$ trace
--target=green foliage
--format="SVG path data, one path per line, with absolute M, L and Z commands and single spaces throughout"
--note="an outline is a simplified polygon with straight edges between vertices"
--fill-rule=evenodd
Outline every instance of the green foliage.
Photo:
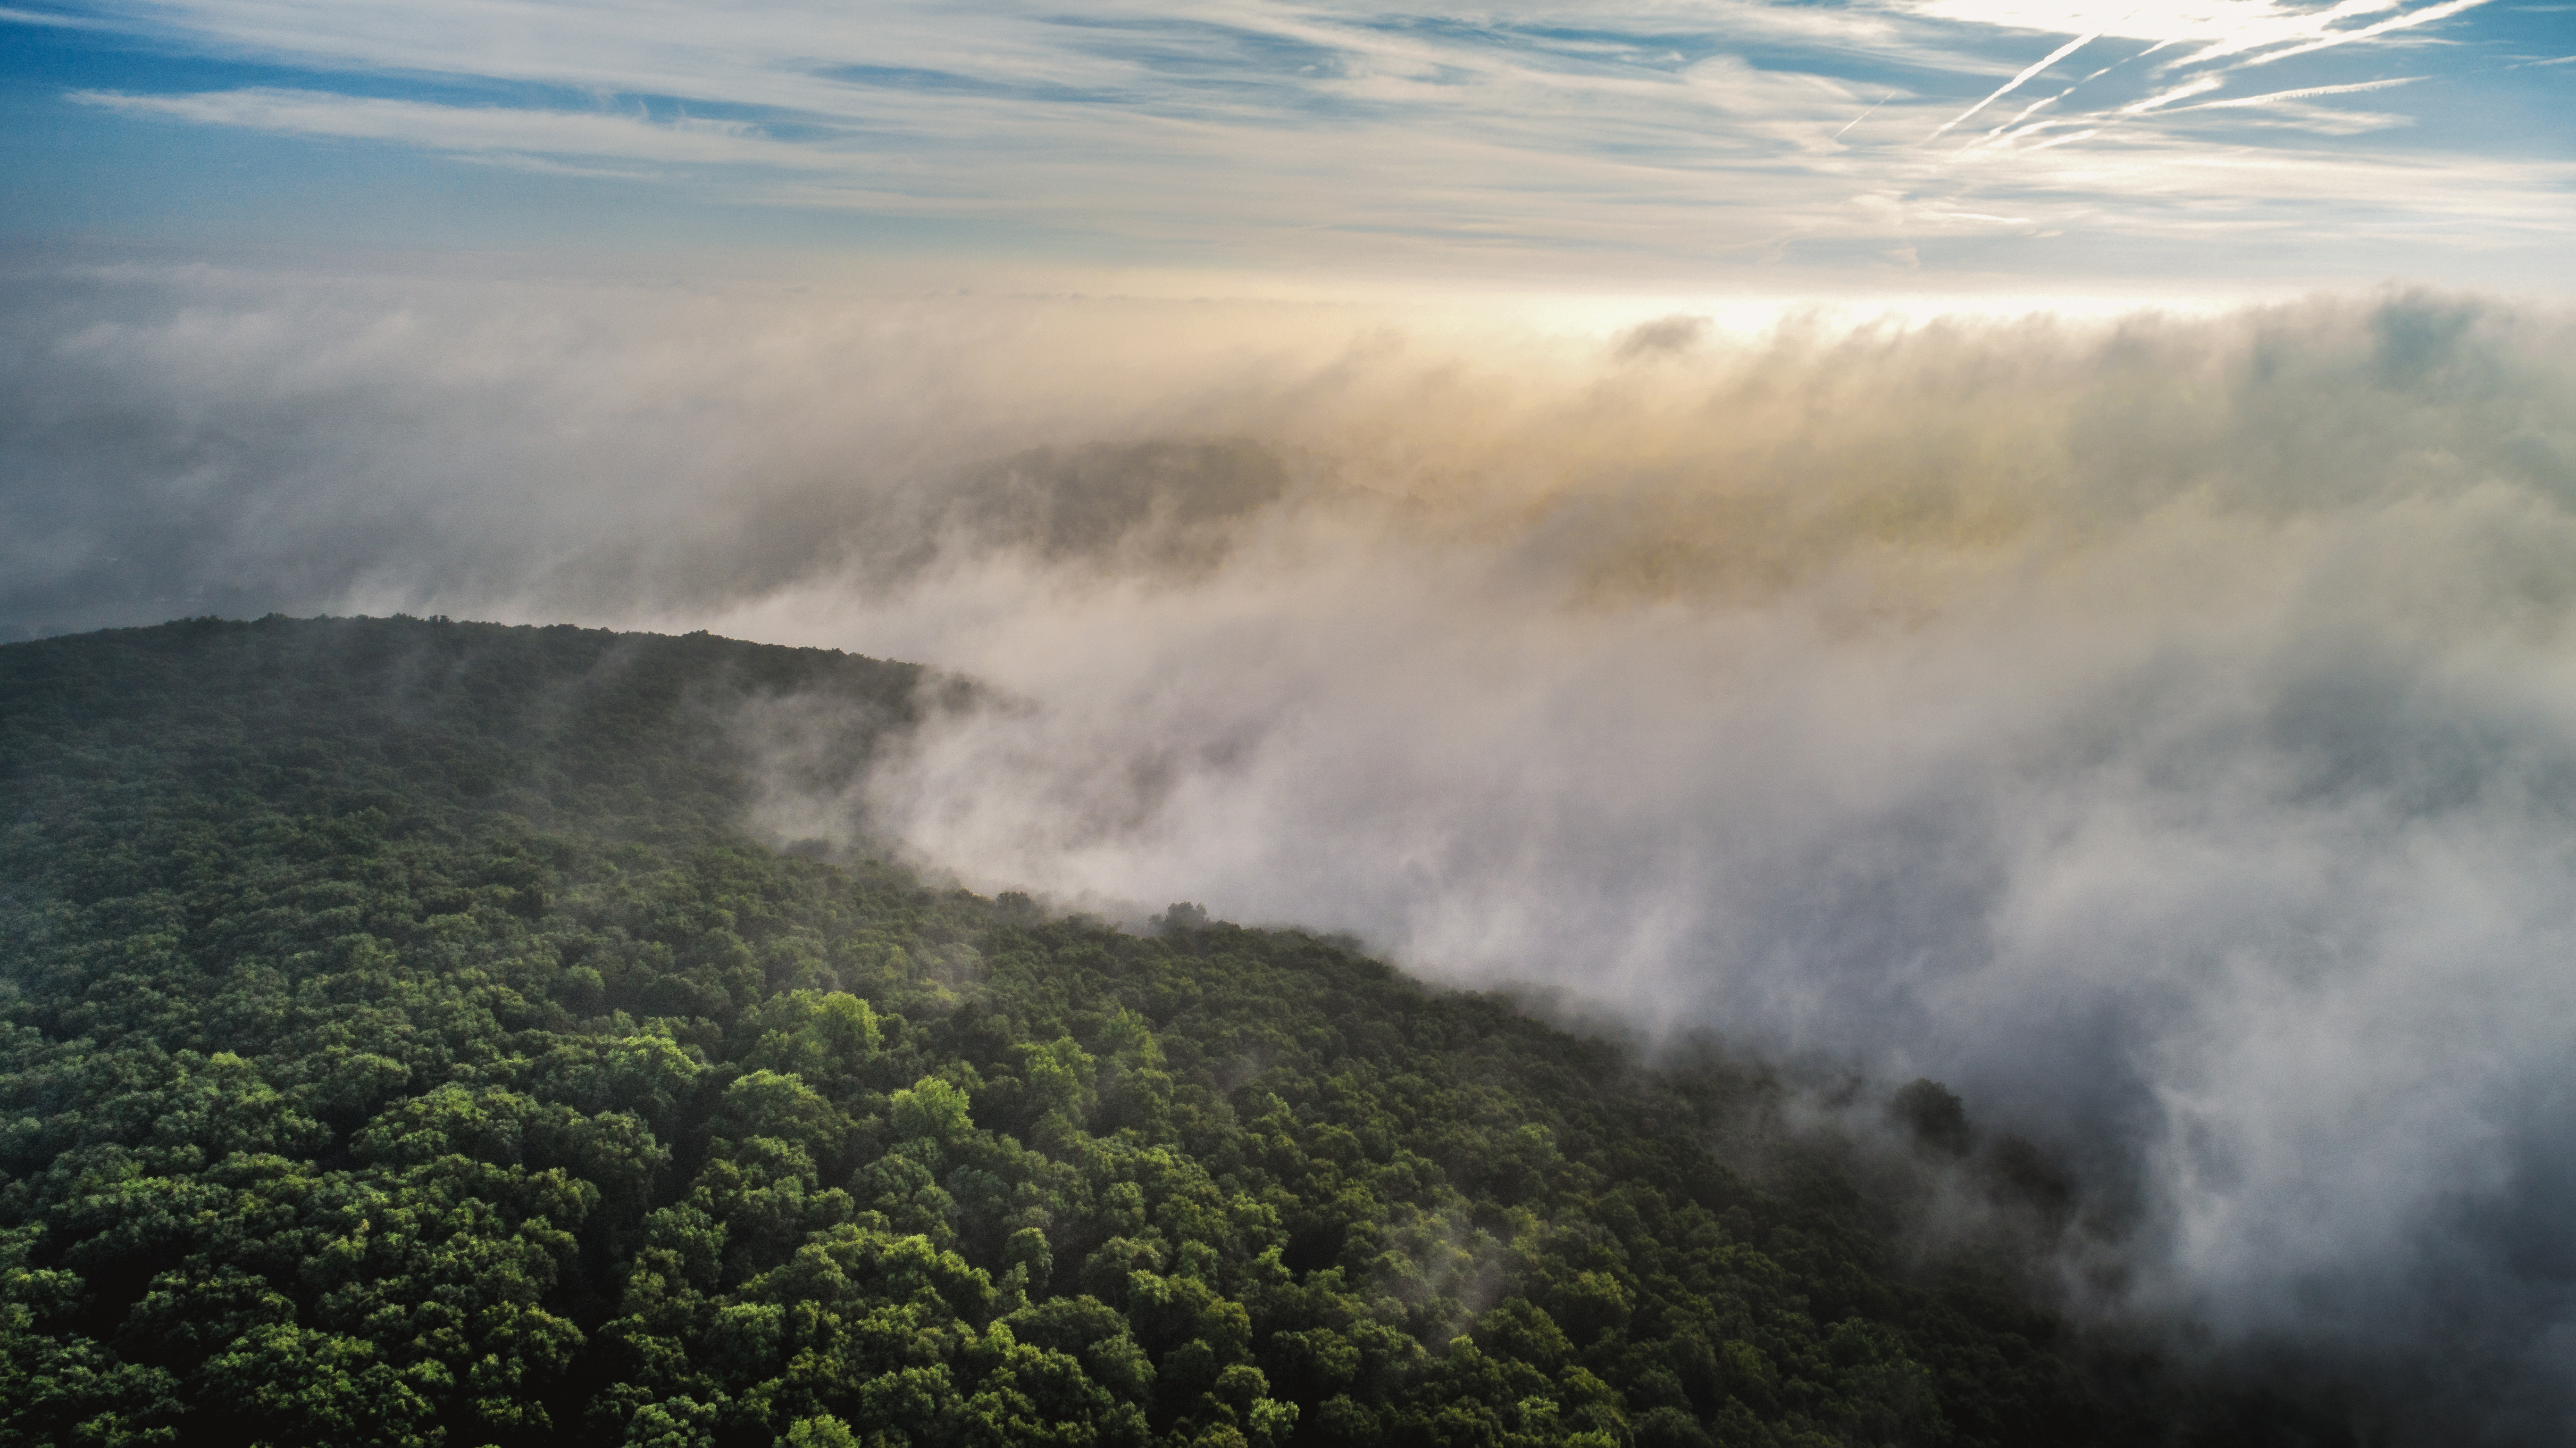
M 2170 1441 L 2183 1400 L 2151 1366 L 2092 1353 L 1997 1273 L 1912 1274 L 1890 1218 L 1835 1162 L 1780 1132 L 1762 1076 L 1719 1061 L 1658 1073 L 1485 997 L 1432 992 L 1335 943 L 1169 911 L 1151 938 L 927 886 L 890 865 L 769 851 L 736 829 L 753 761 L 733 749 L 728 721 L 794 695 L 845 731 L 843 762 L 915 708 L 916 671 L 809 650 L 413 620 L 182 624 L 0 648 L 0 1443 L 987 1445 L 2053 1444 Z M 1900 1119 L 1944 1155 L 1967 1149 L 1957 1101 L 1927 1082 L 1900 1098 Z M 1758 1179 L 1711 1144 L 1767 1137 Z

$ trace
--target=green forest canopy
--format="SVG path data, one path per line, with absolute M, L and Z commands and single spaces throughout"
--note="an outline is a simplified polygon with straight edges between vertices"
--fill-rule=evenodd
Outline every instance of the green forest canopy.
M 766 847 L 741 829 L 746 766 L 726 722 L 747 698 L 807 696 L 843 722 L 847 758 L 911 720 L 928 680 L 912 666 L 729 641 L 415 620 L 188 621 L 0 648 L 0 1443 L 883 1445 L 1966 1445 L 2271 1441 L 2315 1441 L 2285 1408 L 2186 1381 L 2151 1358 L 2088 1343 L 1989 1258 L 1922 1259 L 1891 1200 L 1831 1142 L 1781 1133 L 1767 1077 L 1713 1056 L 1657 1070 L 1487 996 L 1430 990 L 1337 942 L 1172 911 L 1152 938 L 925 883 L 882 861 L 828 862 Z M 1920 1082 L 1895 1103 L 1927 1155 L 1969 1150 L 1956 1098 Z M 2063 1203 L 2025 1148 L 1979 1178 L 2043 1216 Z

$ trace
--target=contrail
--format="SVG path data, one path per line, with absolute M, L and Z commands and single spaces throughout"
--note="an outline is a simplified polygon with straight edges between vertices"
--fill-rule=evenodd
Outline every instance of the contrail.
M 2488 0 L 2448 0 L 2448 2 L 2405 14 L 2356 30 L 2338 33 L 2287 49 L 2249 58 L 2238 68 L 2248 68 L 2364 39 L 2444 18 L 2484 4 Z
M 2208 102 L 2178 108 L 2166 114 L 2176 114 L 2211 109 L 2251 107 L 2324 95 L 2346 94 L 2373 91 L 2412 83 L 2428 78 L 2421 75 L 2350 84 L 2314 86 L 2274 92 L 2255 96 Z
M 1874 104 L 1855 117 L 1835 133 L 1833 139 L 1838 139 L 1890 100 L 1897 92 L 1891 88 L 1881 101 Z
M 2080 36 L 2024 70 L 1976 105 L 1943 125 L 1926 138 L 1926 143 L 1935 140 L 2029 80 L 2099 36 L 2101 32 L 2095 31 Z

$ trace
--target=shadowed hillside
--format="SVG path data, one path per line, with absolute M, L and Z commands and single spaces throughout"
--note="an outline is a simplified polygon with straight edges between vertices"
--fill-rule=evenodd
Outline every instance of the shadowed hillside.
M 1920 1249 L 1899 1173 L 1783 1123 L 1769 1076 L 1714 1057 L 1657 1071 L 1487 997 L 1431 991 L 1334 942 L 1169 911 L 1151 938 L 925 884 L 899 868 L 775 852 L 736 827 L 750 784 L 728 722 L 763 696 L 836 702 L 854 769 L 874 732 L 904 728 L 927 676 L 911 666 L 727 641 L 418 620 L 190 622 L 0 647 L 0 1326 L 0 1443 L 1204 1444 L 1679 1445 L 2338 1442 L 2288 1409 L 2182 1382 L 2147 1357 L 2088 1342 L 2024 1292 L 2027 1263 Z M 1954 1098 L 1922 1082 L 1897 1097 L 1924 1160 L 1966 1159 L 1971 1131 Z M 2045 1216 L 2062 1182 L 2004 1152 L 1993 1201 Z

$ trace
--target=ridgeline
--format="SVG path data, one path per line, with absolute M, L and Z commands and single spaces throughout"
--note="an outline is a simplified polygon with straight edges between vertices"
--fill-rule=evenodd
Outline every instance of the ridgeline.
M 770 849 L 742 826 L 754 764 L 730 722 L 758 699 L 821 700 L 861 754 L 872 733 L 908 727 L 926 676 L 913 666 L 721 640 L 413 620 L 188 621 L 0 648 L 0 1444 L 932 1445 L 2054 1445 L 2325 1441 L 2264 1406 L 2087 1340 L 2021 1290 L 2011 1263 L 1925 1257 L 1846 1152 L 1781 1128 L 1766 1075 L 1716 1057 L 1655 1069 L 1484 996 L 1429 989 L 1333 941 L 1169 912 L 1151 938 L 947 889 L 884 863 Z M 1915 1090 L 1923 1151 L 1966 1151 L 1955 1101 Z

